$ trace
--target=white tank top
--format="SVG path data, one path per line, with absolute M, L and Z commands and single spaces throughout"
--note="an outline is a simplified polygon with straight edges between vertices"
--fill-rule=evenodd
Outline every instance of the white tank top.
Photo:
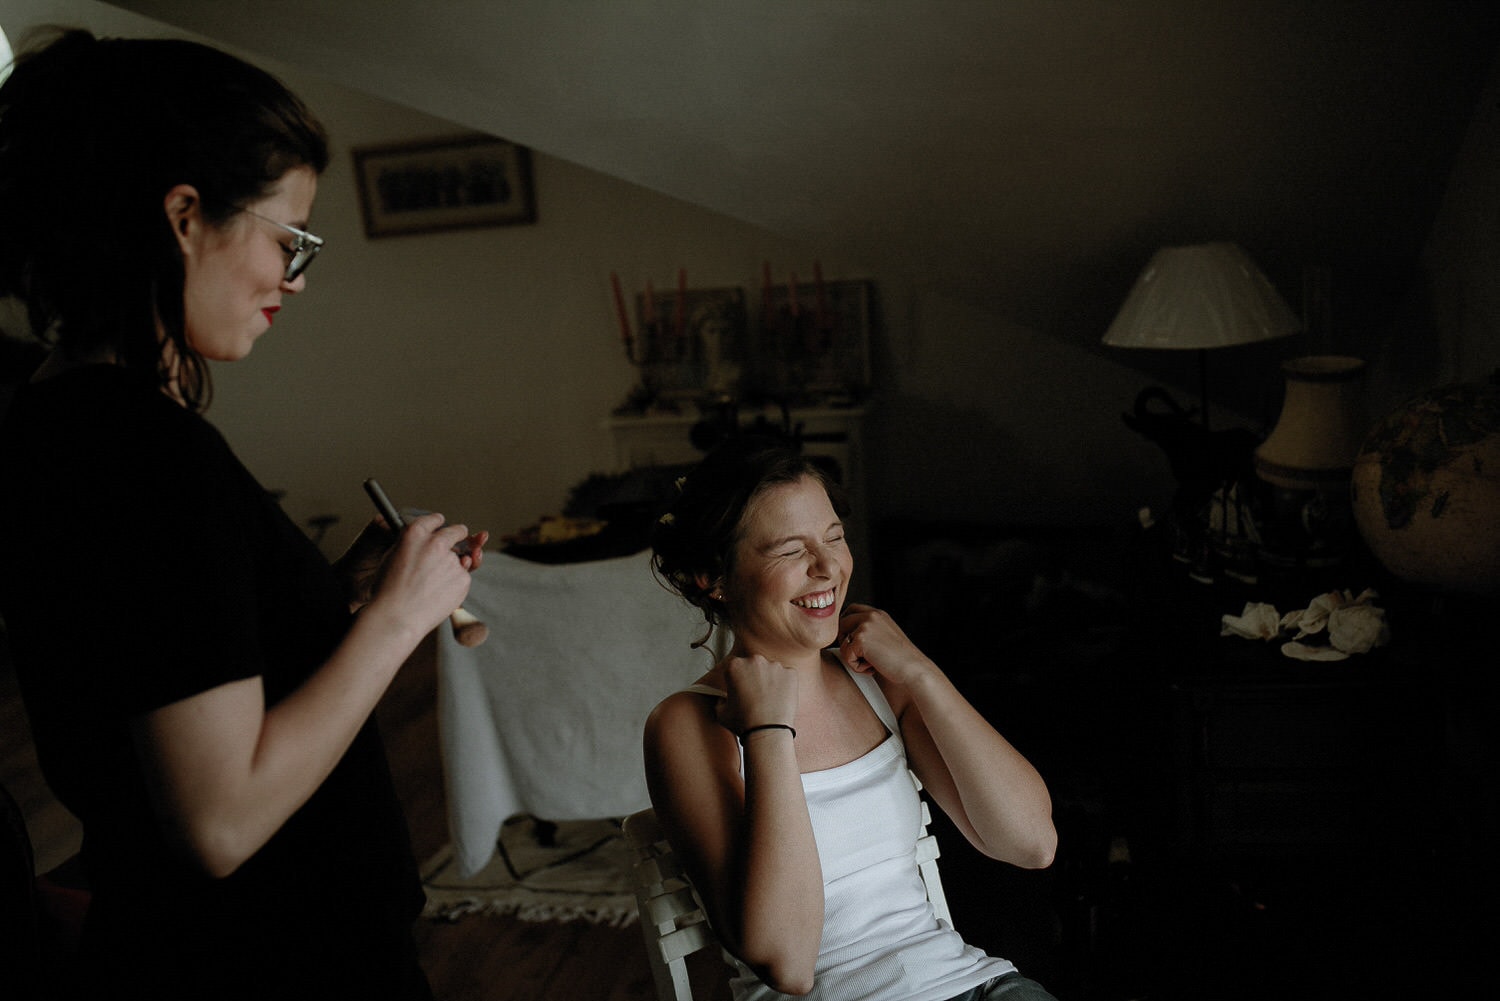
M 895 715 L 872 676 L 849 672 L 891 735 L 870 752 L 845 764 L 801 776 L 823 875 L 825 921 L 813 988 L 803 1001 L 944 1001 L 1016 968 L 1009 961 L 991 957 L 966 943 L 949 925 L 938 920 L 928 900 L 914 855 L 921 824 L 917 783 L 908 769 Z M 767 988 L 747 967 L 726 953 L 739 974 L 731 981 L 736 1001 L 768 1001 L 790 997 Z M 723 696 L 708 686 L 694 685 L 688 690 Z

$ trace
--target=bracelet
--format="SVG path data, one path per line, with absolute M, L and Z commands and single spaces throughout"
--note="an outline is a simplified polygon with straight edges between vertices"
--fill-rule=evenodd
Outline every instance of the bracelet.
M 754 732 L 772 729 L 781 729 L 789 731 L 795 740 L 796 734 L 796 730 L 790 725 L 783 723 L 768 723 L 749 727 L 740 733 L 738 737 L 741 744 L 744 745 L 746 738 Z

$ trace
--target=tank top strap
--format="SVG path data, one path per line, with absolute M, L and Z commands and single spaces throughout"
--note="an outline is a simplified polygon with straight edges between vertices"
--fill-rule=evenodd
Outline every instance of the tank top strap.
M 891 734 L 900 741 L 900 726 L 893 710 L 880 688 L 873 674 L 852 671 L 844 667 L 854 681 L 862 694 Z
M 727 692 L 708 685 L 694 683 L 678 691 L 712 696 L 718 698 L 727 698 Z

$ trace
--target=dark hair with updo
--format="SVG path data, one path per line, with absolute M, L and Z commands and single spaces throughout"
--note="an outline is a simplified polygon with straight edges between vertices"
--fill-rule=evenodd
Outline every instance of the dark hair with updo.
M 86 30 L 49 29 L 25 47 L 0 90 L 0 293 L 24 299 L 33 333 L 75 359 L 108 350 L 126 367 L 154 372 L 163 387 L 175 375 L 180 396 L 195 411 L 206 407 L 212 392 L 206 362 L 187 342 L 183 301 L 184 267 L 164 206 L 165 194 L 180 183 L 197 188 L 205 221 L 218 227 L 253 202 L 269 195 L 287 170 L 302 166 L 321 174 L 329 159 L 326 131 L 300 100 L 273 76 L 215 48 L 179 39 L 99 39 Z
M 664 584 L 702 611 L 710 629 L 694 646 L 703 646 L 724 621 L 723 605 L 710 597 L 711 592 L 732 574 L 745 514 L 752 501 L 768 488 L 810 477 L 823 486 L 839 518 L 846 517 L 849 509 L 843 490 L 820 464 L 780 439 L 739 434 L 717 446 L 681 481 L 679 495 L 654 528 L 651 539 L 653 571 Z

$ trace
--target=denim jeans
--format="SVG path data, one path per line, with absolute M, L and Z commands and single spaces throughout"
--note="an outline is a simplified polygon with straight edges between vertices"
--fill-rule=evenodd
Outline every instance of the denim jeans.
M 1023 976 L 1017 972 L 1012 972 L 993 979 L 970 990 L 950 1001 L 1058 1001 L 1039 984 Z

